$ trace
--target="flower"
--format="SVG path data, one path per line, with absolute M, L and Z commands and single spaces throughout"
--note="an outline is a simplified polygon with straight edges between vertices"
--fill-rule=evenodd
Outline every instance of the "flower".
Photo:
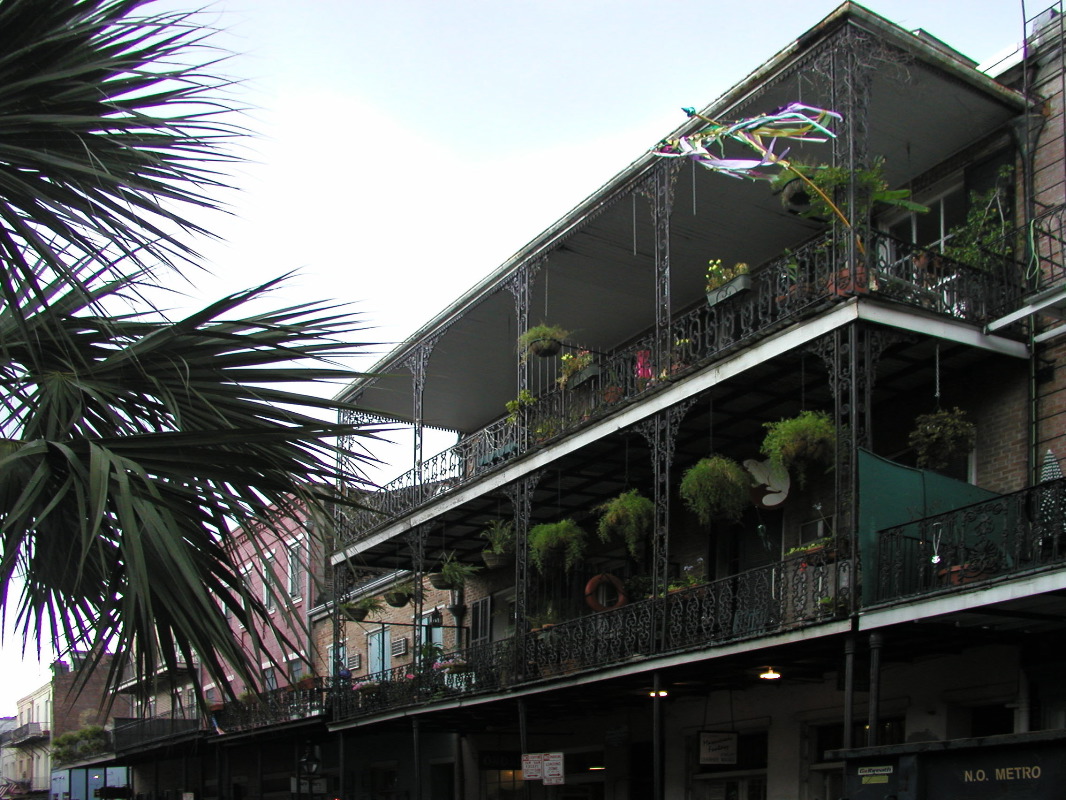
M 432 666 L 433 670 L 448 674 L 466 671 L 468 667 L 467 662 L 459 656 L 447 656 L 436 661 Z
M 705 582 L 703 564 L 704 560 L 701 556 L 691 564 L 684 565 L 678 578 L 668 584 L 668 589 L 681 589 L 699 585 Z
M 380 682 L 375 680 L 367 680 L 353 683 L 352 688 L 355 691 L 371 691 L 380 688 Z
M 721 259 L 713 259 L 708 262 L 706 274 L 706 292 L 712 292 L 740 275 L 748 274 L 749 270 L 748 264 L 743 262 L 737 262 L 732 268 L 726 268 L 722 266 Z
M 564 353 L 560 358 L 561 365 L 560 374 L 557 381 L 560 386 L 566 386 L 567 382 L 575 375 L 593 364 L 594 357 L 593 353 L 588 350 L 584 349 L 574 353 Z

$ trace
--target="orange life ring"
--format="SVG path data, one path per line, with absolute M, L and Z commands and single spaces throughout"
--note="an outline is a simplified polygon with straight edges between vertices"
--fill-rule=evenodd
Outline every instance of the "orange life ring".
M 623 583 L 616 575 L 605 573 L 601 573 L 592 577 L 585 586 L 585 598 L 586 602 L 592 610 L 598 612 L 616 609 L 626 604 L 628 600 Z M 599 589 L 604 583 L 608 583 L 616 590 L 617 598 L 614 603 L 607 607 L 598 599 Z

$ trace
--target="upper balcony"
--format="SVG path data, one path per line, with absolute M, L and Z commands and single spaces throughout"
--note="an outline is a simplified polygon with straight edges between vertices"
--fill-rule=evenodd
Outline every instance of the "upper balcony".
M 860 299 L 868 305 L 867 318 L 899 324 L 891 315 L 901 309 L 928 319 L 943 318 L 981 329 L 1008 308 L 1017 307 L 1028 290 L 1020 265 L 1000 256 L 990 256 L 980 268 L 964 264 L 942 254 L 894 238 L 880 231 L 862 233 L 863 257 L 854 272 L 847 267 L 850 235 L 827 233 L 753 270 L 739 285 L 684 312 L 672 321 L 666 337 L 668 346 L 661 366 L 654 363 L 656 337 L 653 329 L 609 353 L 570 345 L 588 363 L 579 371 L 566 376 L 556 358 L 537 365 L 537 391 L 514 413 L 503 415 L 362 499 L 365 510 L 343 513 L 339 519 L 342 541 L 355 544 L 376 530 L 453 491 L 477 482 L 507 465 L 669 388 L 693 374 L 768 340 L 793 325 Z M 837 325 L 862 316 L 862 311 L 839 314 Z M 1004 326 L 999 335 L 1016 336 L 1018 329 Z
M 192 709 L 174 710 L 168 714 L 142 719 L 116 719 L 112 733 L 112 739 L 116 753 L 120 755 L 148 747 L 174 743 L 208 731 L 196 710 Z
M 959 198 L 996 163 L 1015 162 L 1011 131 L 1031 108 L 1025 98 L 949 54 L 857 6 L 846 5 L 666 139 L 692 135 L 708 120 L 748 119 L 798 100 L 842 114 L 833 140 L 780 142 L 795 164 L 863 167 L 883 158 L 886 185 L 910 187 L 916 200 L 936 205 L 928 224 L 911 223 L 902 210 L 842 205 L 855 228 L 795 213 L 766 182 L 731 179 L 686 161 L 645 154 L 426 325 L 344 393 L 370 415 L 413 426 L 417 446 L 424 428 L 454 433 L 457 442 L 434 457 L 415 449 L 410 471 L 364 498 L 369 511 L 339 520 L 343 539 L 351 551 L 388 534 L 385 526 L 434 502 L 458 502 L 518 461 L 549 447 L 597 435 L 579 436 L 609 418 L 631 426 L 641 413 L 684 400 L 684 383 L 694 394 L 706 386 L 689 379 L 773 341 L 802 324 L 832 326 L 868 313 L 891 327 L 938 330 L 944 321 L 973 335 L 1021 306 L 1042 280 L 1005 258 L 962 259 L 943 236 L 960 218 L 940 200 L 947 187 Z M 525 326 L 545 322 L 572 331 L 569 354 L 589 353 L 589 369 L 564 381 L 557 360 L 519 360 L 514 343 Z M 704 280 L 711 259 L 750 265 L 750 285 L 710 306 Z M 524 387 L 535 398 L 510 421 L 506 409 Z M 750 159 L 752 152 L 733 142 L 723 156 Z M 908 229 L 921 247 L 888 236 Z M 1007 321 L 995 336 L 1008 339 L 1016 334 Z M 860 230 L 871 219 L 878 231 Z
M 47 723 L 35 722 L 30 722 L 17 727 L 11 734 L 10 742 L 12 746 L 22 748 L 37 746 L 50 740 L 50 732 Z

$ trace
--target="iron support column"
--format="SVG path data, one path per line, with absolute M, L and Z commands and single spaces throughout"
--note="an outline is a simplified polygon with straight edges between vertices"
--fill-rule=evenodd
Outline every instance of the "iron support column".
M 854 709 L 854 660 L 856 643 L 853 635 L 849 635 L 845 641 L 845 665 L 843 726 L 842 749 L 849 749 L 853 748 L 853 737 L 852 733 Z
M 875 632 L 869 636 L 870 660 L 868 724 L 868 737 L 866 745 L 870 747 L 879 745 L 880 704 L 880 665 L 881 649 L 883 645 L 883 637 L 881 633 Z

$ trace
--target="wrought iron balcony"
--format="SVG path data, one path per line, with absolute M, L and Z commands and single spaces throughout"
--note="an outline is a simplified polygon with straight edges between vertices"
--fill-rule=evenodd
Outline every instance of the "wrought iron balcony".
M 186 737 L 202 729 L 203 725 L 198 713 L 195 709 L 186 709 L 167 714 L 144 719 L 116 720 L 112 734 L 115 749 L 118 753 L 169 740 Z
M 448 654 L 420 668 L 406 666 L 368 675 L 336 686 L 334 693 L 334 719 L 341 720 L 370 715 L 398 707 L 444 701 L 557 679 L 572 673 L 751 638 L 841 618 L 848 613 L 847 597 L 852 573 L 852 561 L 830 552 L 798 554 L 782 561 L 719 580 L 673 591 L 662 597 L 651 598 L 502 641 L 474 646 Z
M 50 732 L 45 723 L 37 722 L 30 722 L 22 725 L 15 729 L 12 733 L 10 742 L 13 747 L 27 747 L 36 745 L 50 740 Z
M 214 725 L 218 730 L 226 732 L 259 728 L 294 720 L 305 719 L 323 714 L 328 707 L 330 680 L 321 678 L 305 678 L 296 685 L 263 693 L 260 697 L 253 697 L 226 704 L 212 715 Z
M 886 602 L 934 593 L 966 590 L 968 585 L 1050 568 L 1061 568 L 1066 559 L 1066 481 L 1060 479 L 1046 482 L 1024 490 L 878 532 L 877 577 L 877 601 Z
M 706 367 L 796 321 L 853 296 L 868 296 L 981 326 L 1025 295 L 1021 270 L 1013 262 L 992 258 L 980 268 L 964 265 L 945 256 L 873 231 L 859 237 L 839 232 L 818 238 L 752 271 L 746 287 L 710 306 L 705 301 L 673 321 L 659 356 L 655 333 L 649 331 L 620 350 L 598 355 L 587 375 L 559 387 L 554 381 L 512 420 L 501 418 L 362 498 L 367 510 L 340 513 L 337 526 L 344 542 L 358 541 L 382 525 L 412 511 L 448 491 L 469 484 L 514 459 L 605 416 L 688 373 Z M 859 254 L 854 272 L 845 267 L 853 250 Z

